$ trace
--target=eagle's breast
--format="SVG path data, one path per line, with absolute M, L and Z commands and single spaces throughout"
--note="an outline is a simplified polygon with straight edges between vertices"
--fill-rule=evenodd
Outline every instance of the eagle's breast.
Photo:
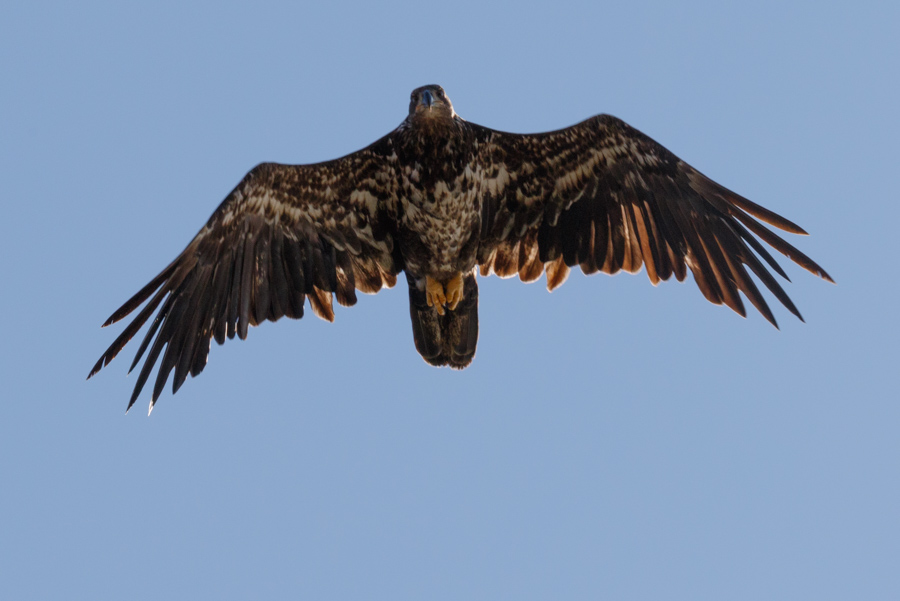
M 401 206 L 399 225 L 401 246 L 407 269 L 419 277 L 427 275 L 437 279 L 446 279 L 460 272 L 470 271 L 474 267 L 481 222 L 480 194 L 481 190 L 481 173 L 474 160 L 474 147 L 466 136 L 452 129 L 447 135 L 436 139 L 427 137 L 415 139 L 406 152 L 407 159 L 400 168 L 400 183 L 399 198 Z
M 449 277 L 458 272 L 471 270 L 474 266 L 477 237 L 480 227 L 479 177 L 468 165 L 461 172 L 423 182 L 422 172 L 423 166 L 417 163 L 405 168 L 402 176 L 400 197 L 402 216 L 400 221 L 401 239 L 407 267 L 413 273 L 421 276 L 429 275 L 437 279 Z

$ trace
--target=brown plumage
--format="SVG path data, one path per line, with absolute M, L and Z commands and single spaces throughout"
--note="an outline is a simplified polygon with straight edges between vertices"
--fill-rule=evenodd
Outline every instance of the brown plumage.
M 741 293 L 777 328 L 775 317 L 748 272 L 752 272 L 793 315 L 803 318 L 768 269 L 788 278 L 757 237 L 815 275 L 833 281 L 821 267 L 756 220 L 795 234 L 806 234 L 799 226 L 713 182 L 645 135 L 612 116 L 600 115 L 563 130 L 537 134 L 504 134 L 460 119 L 441 88 L 431 85 L 413 91 L 408 116 L 397 129 L 365 149 L 326 163 L 295 166 L 266 163 L 253 168 L 226 198 L 186 249 L 166 268 L 106 321 L 113 324 L 150 300 L 95 364 L 89 378 L 110 362 L 157 310 L 131 367 L 147 354 L 128 406 L 135 402 L 157 361 L 160 365 L 153 389 L 151 409 L 173 370 L 173 392 L 205 367 L 212 339 L 246 338 L 249 326 L 284 316 L 302 318 L 306 301 L 317 316 L 333 321 L 332 297 L 345 306 L 356 304 L 356 289 L 370 294 L 394 285 L 401 270 L 407 275 L 414 340 L 417 350 L 429 364 L 465 368 L 474 357 L 478 331 L 476 270 L 531 282 L 546 273 L 548 290 L 561 285 L 576 264 L 585 273 L 645 270 L 653 285 L 672 276 L 684 281 L 689 269 L 705 298 L 746 316 Z

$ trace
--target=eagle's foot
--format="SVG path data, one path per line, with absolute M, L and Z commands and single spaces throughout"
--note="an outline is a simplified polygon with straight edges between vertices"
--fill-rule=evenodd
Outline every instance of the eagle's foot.
M 439 315 L 444 315 L 444 305 L 447 301 L 443 284 L 437 280 L 430 277 L 431 276 L 426 276 L 426 301 L 428 306 L 434 306 Z
M 454 311 L 463 297 L 464 283 L 462 273 L 458 273 L 446 284 L 446 302 L 450 311 Z
M 447 282 L 446 286 L 439 281 L 426 275 L 426 301 L 429 306 L 433 306 L 440 315 L 444 315 L 446 305 L 449 310 L 454 311 L 463 297 L 464 284 L 462 273 L 458 273 Z

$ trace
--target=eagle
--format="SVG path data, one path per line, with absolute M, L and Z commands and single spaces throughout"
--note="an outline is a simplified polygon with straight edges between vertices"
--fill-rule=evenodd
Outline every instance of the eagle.
M 461 119 L 441 85 L 426 85 L 411 92 L 408 114 L 398 127 L 366 148 L 337 159 L 308 165 L 262 163 L 253 168 L 228 195 L 181 254 L 109 317 L 104 326 L 120 321 L 150 299 L 94 365 L 88 378 L 110 363 L 145 323 L 151 322 L 128 373 L 146 356 L 127 407 L 132 407 L 159 361 L 150 407 L 151 412 L 173 369 L 172 392 L 205 368 L 213 338 L 220 345 L 236 335 L 245 340 L 250 326 L 284 317 L 301 319 L 306 302 L 317 317 L 334 321 L 333 298 L 343 307 L 357 303 L 357 290 L 368 294 L 394 286 L 401 271 L 406 277 L 415 350 L 431 365 L 463 369 L 473 361 L 478 337 L 478 275 L 517 276 L 528 283 L 545 274 L 548 291 L 562 285 L 575 265 L 585 274 L 645 271 L 653 285 L 673 277 L 683 282 L 689 270 L 705 298 L 747 316 L 740 293 L 777 329 L 777 321 L 749 271 L 798 319 L 801 314 L 769 270 L 789 279 L 761 241 L 819 277 L 834 282 L 819 265 L 759 222 L 796 234 L 807 234 L 798 225 L 712 181 L 652 139 L 613 116 L 601 114 L 562 130 L 533 134 L 504 133 Z

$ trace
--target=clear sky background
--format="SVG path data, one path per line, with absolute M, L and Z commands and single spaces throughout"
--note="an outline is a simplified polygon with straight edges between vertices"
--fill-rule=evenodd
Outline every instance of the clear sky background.
M 900 406 L 897 391 L 897 267 L 900 11 L 896 2 L 599 2 L 478 2 L 340 3 L 8 3 L 0 20 L 0 240 L 2 340 L 0 424 L 0 597 L 7 599 L 793 599 L 900 599 Z M 179 253 L 231 188 L 257 162 L 313 163 L 359 149 L 400 124 L 414 86 L 442 83 L 463 118 L 509 132 L 562 128 L 602 111 L 614 114 L 650 135 L 711 178 L 803 225 L 812 236 L 789 239 L 836 277 L 835 287 L 782 260 L 793 282 L 785 286 L 808 323 L 775 306 L 780 332 L 755 313 L 745 319 L 706 302 L 692 281 L 651 286 L 645 275 L 573 276 L 556 292 L 515 280 L 481 279 L 481 335 L 475 363 L 462 373 L 428 367 L 414 351 L 405 286 L 364 297 L 330 324 L 313 317 L 255 327 L 247 340 L 213 347 L 207 369 L 173 396 L 166 391 L 149 419 L 147 390 L 129 415 L 123 414 L 135 378 L 124 376 L 136 344 L 88 383 L 84 376 L 120 329 L 99 324 Z

